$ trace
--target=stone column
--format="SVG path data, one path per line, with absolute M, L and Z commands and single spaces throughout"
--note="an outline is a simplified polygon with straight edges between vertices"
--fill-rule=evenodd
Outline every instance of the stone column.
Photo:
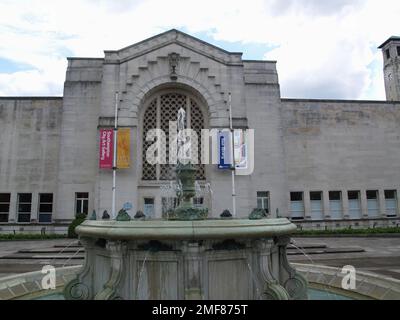
M 201 262 L 203 247 L 197 242 L 190 242 L 188 241 L 183 244 L 182 251 L 185 258 L 184 265 L 184 275 L 185 279 L 184 282 L 185 286 L 184 291 L 184 300 L 204 300 L 202 289 L 202 271 Z
M 14 193 L 11 193 L 10 201 L 9 216 L 9 223 L 16 223 L 17 221 L 17 193 L 13 192 Z
M 385 218 L 386 216 L 386 204 L 385 200 L 384 189 L 383 190 L 382 188 L 378 190 L 378 194 L 379 208 L 379 214 L 380 218 Z
M 290 298 L 289 294 L 280 282 L 279 267 L 279 259 L 280 259 L 278 246 L 275 244 L 265 239 L 263 240 L 258 240 L 253 242 L 252 246 L 255 253 L 257 264 L 253 266 L 253 270 L 258 270 L 260 278 L 261 283 L 260 283 L 262 290 L 261 294 L 261 298 L 265 300 L 289 300 Z M 274 264 L 277 264 L 279 270 L 277 276 L 274 275 L 272 270 Z M 256 296 L 256 300 L 260 297 Z
M 308 300 L 308 295 L 307 291 L 308 285 L 307 280 L 292 267 L 289 262 L 287 256 L 287 246 L 290 242 L 290 236 L 281 236 L 275 238 L 275 242 L 279 249 L 279 257 L 280 282 L 290 296 L 290 299 L 297 300 Z
M 40 193 L 33 192 L 32 194 L 31 209 L 31 221 L 39 222 L 38 206 L 39 196 Z
M 367 202 L 366 191 L 367 190 L 364 189 L 360 190 L 360 201 L 361 211 L 361 215 L 363 219 L 368 219 L 369 215 L 368 214 Z
M 306 220 L 310 220 L 312 219 L 311 214 L 311 210 L 310 195 L 309 191 L 304 191 L 303 194 L 304 213 L 304 215 Z
M 349 212 L 348 195 L 347 190 L 341 190 L 342 201 L 343 215 L 343 219 L 349 219 Z
M 64 288 L 63 294 L 67 300 L 92 300 L 94 296 L 93 273 L 93 269 L 95 258 L 95 253 L 96 239 L 80 238 L 80 241 L 83 245 L 85 249 L 85 262 L 83 267 L 73 280 L 70 281 Z
M 322 197 L 323 203 L 323 214 L 325 219 L 330 219 L 331 217 L 329 202 L 329 191 L 325 190 L 324 189 Z
M 399 199 L 400 195 L 400 189 L 398 189 L 396 190 L 396 194 L 397 210 L 397 217 L 399 217 L 400 215 L 400 203 Z
M 111 262 L 111 266 L 110 275 L 108 281 L 104 285 L 103 289 L 96 294 L 93 300 L 121 300 L 120 294 L 121 288 L 121 283 L 123 283 L 123 276 L 127 274 L 124 270 L 127 245 L 124 241 L 108 241 L 106 245 L 106 249 L 109 253 L 110 258 Z

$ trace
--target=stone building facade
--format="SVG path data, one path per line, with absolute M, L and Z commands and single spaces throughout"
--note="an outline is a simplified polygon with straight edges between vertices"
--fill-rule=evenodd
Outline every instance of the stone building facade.
M 63 97 L 0 97 L 0 232 L 52 232 L 63 233 L 77 212 L 91 213 L 95 209 L 99 217 L 104 210 L 111 211 L 112 191 L 112 170 L 99 169 L 99 130 L 114 126 L 115 92 L 119 93 L 119 108 L 118 127 L 130 129 L 130 168 L 117 171 L 117 209 L 127 202 L 133 203 L 133 214 L 139 209 L 151 218 L 161 218 L 166 200 L 161 189 L 172 177 L 170 167 L 163 165 L 148 166 L 143 155 L 148 145 L 144 136 L 149 127 L 166 128 L 168 120 L 176 120 L 177 107 L 185 106 L 191 127 L 198 131 L 204 128 L 229 128 L 228 95 L 232 95 L 233 127 L 255 129 L 254 173 L 236 177 L 237 217 L 247 217 L 255 207 L 265 207 L 271 217 L 284 216 L 292 219 L 302 228 L 325 228 L 395 226 L 400 223 L 400 161 L 400 40 L 396 37 L 389 38 L 381 47 L 384 55 L 387 101 L 362 101 L 285 99 L 281 97 L 275 61 L 242 60 L 242 53 L 228 52 L 179 31 L 172 30 L 117 51 L 105 51 L 105 58 L 69 58 Z M 199 186 L 209 184 L 213 191 L 199 200 L 199 205 L 208 205 L 212 216 L 218 217 L 224 209 L 232 210 L 230 170 L 219 170 L 217 165 L 199 165 Z

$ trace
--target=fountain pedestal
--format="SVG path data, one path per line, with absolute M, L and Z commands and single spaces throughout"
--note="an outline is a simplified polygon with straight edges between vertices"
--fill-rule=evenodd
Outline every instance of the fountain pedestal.
M 182 188 L 177 195 L 180 200 L 179 206 L 171 212 L 173 213 L 168 216 L 168 219 L 173 220 L 184 220 L 182 221 L 201 220 L 206 219 L 208 215 L 208 208 L 197 208 L 193 206 L 192 200 L 196 193 L 195 186 L 195 179 L 196 169 L 190 163 L 186 164 L 178 163 L 176 170 L 176 174 Z
M 67 285 L 64 292 L 67 299 L 177 299 L 181 300 L 196 299 L 306 299 L 307 282 L 289 265 L 286 254 L 286 247 L 290 240 L 289 235 L 297 228 L 286 219 L 242 220 L 226 220 L 174 221 L 86 221 L 76 229 L 86 250 L 85 265 L 76 278 Z

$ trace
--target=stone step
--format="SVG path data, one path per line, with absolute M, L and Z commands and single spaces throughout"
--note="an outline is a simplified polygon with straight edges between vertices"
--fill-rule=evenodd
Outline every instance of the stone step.
M 52 254 L 65 253 L 63 254 L 71 253 L 73 254 L 79 251 L 79 253 L 84 253 L 85 251 L 83 247 L 77 247 L 75 248 L 70 248 L 66 249 L 58 248 L 53 248 L 33 249 L 29 249 L 19 250 L 18 253 L 27 254 L 39 254 L 43 253 L 48 254 Z
M 22 254 L 17 253 L 9 255 L 0 257 L 0 260 L 18 259 L 23 260 L 21 259 L 28 260 L 35 260 L 39 259 L 44 260 L 42 259 L 51 260 L 57 260 L 80 259 L 84 259 L 85 255 L 80 254 L 74 255 L 73 254 L 69 255 L 65 255 L 59 254 L 60 255 L 38 254 L 33 254 L 35 255 L 29 254 Z
M 77 244 L 75 245 L 66 246 L 64 245 L 54 245 L 53 248 L 61 248 L 59 249 L 66 248 L 81 248 L 84 246 Z
M 324 254 L 345 253 L 359 253 L 364 252 L 366 251 L 362 248 L 358 247 L 351 248 L 347 247 L 348 248 L 335 248 L 315 249 L 310 249 L 302 250 L 305 252 L 302 252 L 298 250 L 289 250 L 287 251 L 287 255 L 301 255 L 308 254 L 306 255 Z
M 327 248 L 327 245 L 323 244 L 309 244 L 305 245 L 299 244 L 292 245 L 294 244 L 291 244 L 287 246 L 287 249 L 293 250 L 297 250 L 297 247 L 296 249 L 295 245 L 301 249 L 303 250 L 306 249 L 322 249 Z

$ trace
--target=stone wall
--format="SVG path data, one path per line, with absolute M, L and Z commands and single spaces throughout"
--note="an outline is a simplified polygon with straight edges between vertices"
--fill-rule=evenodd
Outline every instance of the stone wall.
M 52 97 L 40 98 L 0 98 L 0 126 L 1 130 L 0 139 L 0 193 L 11 193 L 9 222 L 15 222 L 17 218 L 17 193 L 32 193 L 31 220 L 37 220 L 38 202 L 39 193 L 54 193 L 54 202 L 57 185 L 57 179 L 62 109 L 63 98 Z
M 325 216 L 329 216 L 328 191 L 342 191 L 344 212 L 344 217 L 348 216 L 347 190 L 353 190 L 360 191 L 363 217 L 368 217 L 367 210 L 366 190 L 377 190 L 379 194 L 380 214 L 385 217 L 385 207 L 384 190 L 396 190 L 400 195 L 400 164 L 398 160 L 400 156 L 400 103 L 356 101 L 306 100 L 283 99 L 281 110 L 288 185 L 288 198 L 290 191 L 304 191 L 306 217 L 310 215 L 310 206 L 309 191 L 323 191 L 323 195 Z

